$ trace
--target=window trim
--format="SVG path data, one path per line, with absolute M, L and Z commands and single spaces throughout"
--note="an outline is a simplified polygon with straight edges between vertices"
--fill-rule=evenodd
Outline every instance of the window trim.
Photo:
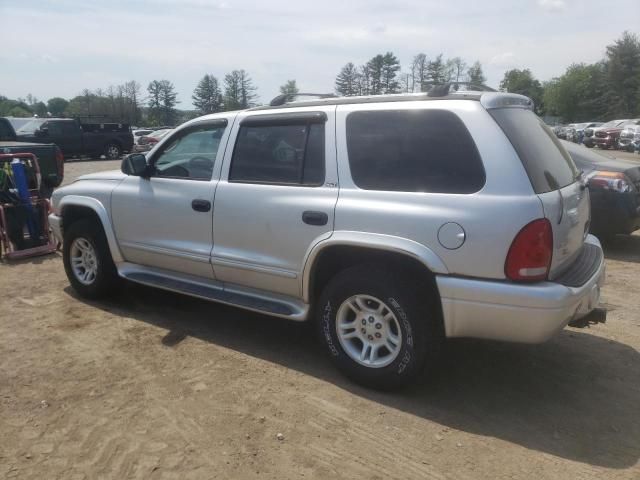
M 179 176 L 164 176 L 156 175 L 156 171 L 155 166 L 158 159 L 166 150 L 167 146 L 172 143 L 173 139 L 181 138 L 191 133 L 204 127 L 210 127 L 217 128 L 221 127 L 226 128 L 228 124 L 228 120 L 225 118 L 217 119 L 197 122 L 192 124 L 187 127 L 172 133 L 169 137 L 165 138 L 159 150 L 155 152 L 148 162 L 149 167 L 153 169 L 149 179 L 173 179 L 194 181 L 209 182 L 212 180 L 213 176 L 207 179 L 203 178 L 195 178 Z M 216 157 L 214 160 L 214 171 L 215 169 L 215 164 L 217 161 L 220 150 L 216 153 Z M 222 141 L 219 148 L 222 147 Z M 224 130 L 222 136 L 224 136 Z
M 326 128 L 327 116 L 325 112 L 295 112 L 291 113 L 283 113 L 263 115 L 255 115 L 242 119 L 239 124 L 231 155 L 227 177 L 227 183 L 296 187 L 313 188 L 321 187 L 325 184 L 327 172 L 326 165 Z M 323 130 L 323 178 L 319 183 L 310 184 L 283 182 L 273 182 L 253 180 L 239 180 L 231 179 L 231 175 L 235 156 L 243 127 L 295 126 L 296 125 L 304 125 L 306 129 L 304 144 L 304 156 L 302 168 L 300 174 L 304 179 L 304 169 L 306 162 L 310 129 L 311 124 L 322 124 Z

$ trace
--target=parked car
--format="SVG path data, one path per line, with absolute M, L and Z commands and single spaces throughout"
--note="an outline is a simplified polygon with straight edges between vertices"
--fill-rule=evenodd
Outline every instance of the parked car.
M 70 283 L 81 296 L 94 299 L 107 294 L 123 279 L 293 320 L 314 322 L 326 352 L 346 375 L 366 385 L 390 389 L 410 382 L 426 365 L 435 368 L 438 349 L 445 338 L 468 337 L 531 343 L 549 340 L 569 322 L 604 321 L 605 311 L 597 308 L 605 267 L 600 241 L 587 233 L 590 215 L 589 196 L 572 158 L 532 110 L 532 100 L 511 93 L 449 92 L 444 88 L 424 94 L 334 98 L 286 103 L 280 96 L 267 107 L 208 115 L 183 124 L 160 141 L 150 153 L 125 156 L 120 170 L 89 175 L 54 192 L 50 222 L 59 239 L 64 239 L 63 260 Z
M 567 142 L 562 142 L 578 168 L 582 170 L 589 187 L 591 203 L 591 218 L 590 231 L 602 240 L 608 240 L 617 234 L 630 234 L 640 228 L 640 164 L 633 161 L 618 159 L 603 153 L 597 153 Z
M 618 148 L 629 152 L 633 152 L 638 150 L 638 145 L 640 145 L 640 125 L 626 125 L 624 129 L 621 131 L 618 142 Z
M 171 129 L 159 129 L 148 134 L 140 137 L 135 145 L 133 151 L 139 153 L 146 152 L 150 150 L 163 138 L 170 132 L 173 130 Z
M 602 129 L 615 128 L 623 124 L 629 120 L 619 119 L 618 120 L 614 120 L 604 123 L 598 127 L 586 128 L 585 131 L 585 137 L 582 143 L 589 148 L 596 146 L 596 133 Z
M 586 122 L 582 123 L 572 124 L 575 129 L 575 136 L 574 143 L 583 143 L 585 136 L 585 130 L 588 129 L 597 127 L 602 125 L 602 122 Z
M 132 129 L 132 133 L 134 142 L 134 144 L 137 144 L 142 137 L 151 134 L 155 130 L 149 129 Z
M 39 165 L 43 188 L 42 194 L 45 198 L 49 198 L 54 188 L 59 186 L 62 182 L 64 177 L 64 158 L 60 149 L 55 144 L 46 144 L 18 141 L 16 133 L 9 119 L 0 116 L 0 153 L 4 154 L 15 153 L 31 153 L 36 156 Z
M 108 123 L 97 124 L 87 123 L 82 123 L 74 119 L 52 118 L 34 118 L 16 131 L 19 140 L 35 143 L 55 143 L 62 151 L 65 157 L 84 156 L 97 157 L 104 156 L 108 159 L 118 159 L 125 152 L 132 152 L 133 136 L 128 125 L 124 124 Z

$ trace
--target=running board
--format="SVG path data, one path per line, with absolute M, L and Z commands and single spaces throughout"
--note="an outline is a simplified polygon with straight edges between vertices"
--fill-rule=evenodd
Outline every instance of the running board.
M 127 267 L 119 269 L 119 274 L 124 278 L 133 282 L 183 294 L 211 301 L 225 304 L 257 312 L 298 321 L 305 321 L 307 314 L 307 309 L 305 304 L 283 298 L 262 295 L 253 291 L 247 292 L 231 286 L 207 285 L 205 280 L 201 281 L 179 278 L 175 275 L 161 274 L 146 268 L 128 268 L 132 265 L 128 263 Z

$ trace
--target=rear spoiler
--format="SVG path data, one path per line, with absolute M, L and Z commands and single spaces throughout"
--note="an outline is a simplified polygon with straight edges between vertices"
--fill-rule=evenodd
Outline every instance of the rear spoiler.
M 528 97 L 522 95 L 510 93 L 493 92 L 483 93 L 480 99 L 480 103 L 487 109 L 504 108 L 525 108 L 534 111 L 534 102 Z

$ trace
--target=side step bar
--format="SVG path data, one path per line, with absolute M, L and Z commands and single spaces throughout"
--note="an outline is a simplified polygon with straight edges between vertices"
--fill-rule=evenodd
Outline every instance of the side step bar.
M 124 278 L 133 282 L 179 293 L 211 301 L 238 307 L 264 314 L 286 318 L 293 320 L 302 321 L 306 320 L 307 310 L 302 302 L 298 305 L 295 301 L 284 298 L 276 298 L 263 296 L 258 293 L 242 291 L 217 285 L 207 285 L 202 282 L 198 282 L 161 274 L 146 269 L 142 270 L 128 268 L 120 269 L 119 274 Z

